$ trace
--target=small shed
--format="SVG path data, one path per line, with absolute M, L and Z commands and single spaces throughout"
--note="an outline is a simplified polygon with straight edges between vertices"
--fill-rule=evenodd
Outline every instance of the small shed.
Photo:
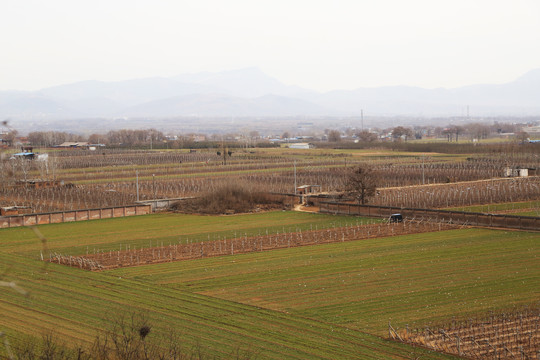
M 35 153 L 31 152 L 19 152 L 21 153 L 17 153 L 13 154 L 11 158 L 14 159 L 18 158 L 22 158 L 31 160 L 34 159 L 35 155 Z
M 304 185 L 297 187 L 297 194 L 303 195 L 307 194 L 320 193 L 321 191 L 321 185 Z
M 509 168 L 505 168 L 505 170 L 504 175 L 507 177 L 525 177 L 529 176 L 529 169 L 527 168 L 513 168 L 507 167 Z
M 308 143 L 291 143 L 293 144 L 289 144 L 289 148 L 292 149 L 309 149 L 313 148 L 313 145 Z
M 67 148 L 88 148 L 89 144 L 88 142 L 65 142 L 61 144 L 56 146 L 56 147 Z

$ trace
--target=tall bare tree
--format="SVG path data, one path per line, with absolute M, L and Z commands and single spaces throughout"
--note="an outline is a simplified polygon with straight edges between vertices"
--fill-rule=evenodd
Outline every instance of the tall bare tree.
M 328 141 L 331 142 L 337 142 L 341 141 L 341 133 L 337 130 L 330 130 L 328 134 Z
M 360 165 L 360 166 L 353 168 L 351 172 L 347 175 L 346 189 L 349 195 L 354 197 L 360 204 L 365 204 L 369 201 L 367 200 L 374 195 L 376 191 L 376 182 L 374 172 L 370 166 L 366 165 Z

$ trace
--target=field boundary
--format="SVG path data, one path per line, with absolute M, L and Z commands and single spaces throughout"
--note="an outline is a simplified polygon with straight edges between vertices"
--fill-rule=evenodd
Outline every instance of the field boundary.
M 494 214 L 446 210 L 413 208 L 386 206 L 368 205 L 363 205 L 350 203 L 330 202 L 321 201 L 318 205 L 321 213 L 332 214 L 349 215 L 375 217 L 383 217 L 387 218 L 394 213 L 400 213 L 405 219 L 419 219 L 451 223 L 460 225 L 503 228 L 526 230 L 540 231 L 540 217 L 500 214 Z
M 152 205 L 148 204 L 138 204 L 136 205 L 91 209 L 86 209 L 63 211 L 44 213 L 26 214 L 0 217 L 0 228 L 9 228 L 25 226 L 62 223 L 69 222 L 93 220 L 143 215 L 152 213 Z

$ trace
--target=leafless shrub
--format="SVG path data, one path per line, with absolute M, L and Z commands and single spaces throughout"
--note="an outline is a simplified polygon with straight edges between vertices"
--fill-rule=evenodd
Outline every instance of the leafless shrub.
M 191 199 L 173 204 L 171 209 L 184 212 L 207 214 L 223 214 L 252 212 L 262 208 L 274 208 L 283 207 L 283 202 L 273 197 L 269 194 L 235 184 L 231 182 L 208 192 L 197 198 Z

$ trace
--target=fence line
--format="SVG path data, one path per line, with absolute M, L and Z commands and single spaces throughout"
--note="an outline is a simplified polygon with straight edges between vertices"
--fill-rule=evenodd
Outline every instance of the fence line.
M 405 219 L 430 219 L 436 221 L 442 221 L 462 225 L 490 227 L 496 227 L 526 230 L 540 230 L 540 217 L 499 214 L 493 214 L 445 210 L 392 207 L 391 206 L 362 205 L 350 203 L 328 202 L 322 202 L 319 203 L 321 213 L 339 214 L 378 217 L 388 217 L 393 213 L 401 213 Z
M 41 213 L 16 215 L 0 217 L 0 228 L 7 228 L 36 225 L 59 223 L 92 220 L 123 217 L 150 214 L 152 211 L 152 205 L 141 204 L 125 206 L 94 209 L 87 209 Z

